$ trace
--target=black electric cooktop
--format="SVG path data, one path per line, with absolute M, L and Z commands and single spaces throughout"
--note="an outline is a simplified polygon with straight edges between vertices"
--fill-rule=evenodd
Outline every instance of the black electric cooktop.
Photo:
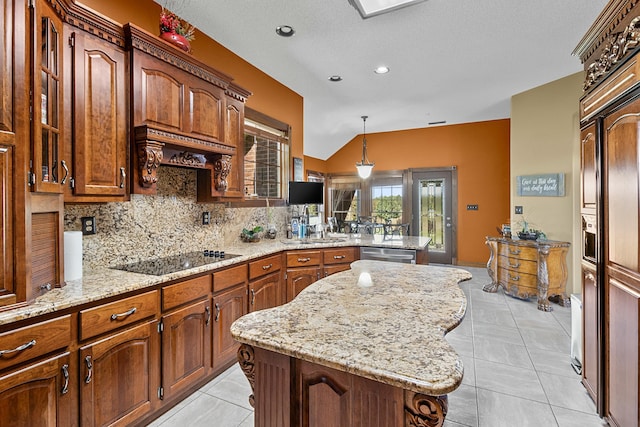
M 122 270 L 130 272 L 159 276 L 200 266 L 218 263 L 222 261 L 240 256 L 236 254 L 230 254 L 223 251 L 204 251 L 200 252 L 195 252 L 142 261 L 130 264 L 114 267 L 114 269 Z

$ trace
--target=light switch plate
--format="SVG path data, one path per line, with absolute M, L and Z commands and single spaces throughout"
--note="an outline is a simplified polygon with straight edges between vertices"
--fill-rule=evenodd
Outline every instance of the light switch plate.
M 478 204 L 468 204 L 467 206 L 467 210 L 470 211 L 477 211 L 479 208 Z
M 515 214 L 523 214 L 523 206 L 515 206 Z

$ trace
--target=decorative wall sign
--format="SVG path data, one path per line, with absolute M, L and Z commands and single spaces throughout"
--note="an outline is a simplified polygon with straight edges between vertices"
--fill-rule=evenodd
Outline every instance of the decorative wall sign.
M 303 162 L 302 158 L 293 157 L 293 173 L 294 181 L 303 181 Z
M 555 174 L 539 174 L 533 175 L 517 176 L 517 196 L 535 196 L 560 197 L 565 196 L 565 184 L 564 173 L 557 173 Z

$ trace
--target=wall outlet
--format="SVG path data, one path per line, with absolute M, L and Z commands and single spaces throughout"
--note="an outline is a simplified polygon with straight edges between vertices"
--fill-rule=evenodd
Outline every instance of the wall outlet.
M 478 204 L 468 204 L 467 206 L 467 210 L 472 211 L 477 211 L 479 208 Z
M 210 223 L 211 218 L 210 216 L 210 212 L 206 211 L 202 213 L 202 224 L 205 225 L 209 225 Z
M 515 206 L 515 214 L 523 214 L 523 206 Z
M 83 234 L 83 235 L 87 235 L 96 234 L 96 224 L 95 217 L 81 217 L 81 227 Z

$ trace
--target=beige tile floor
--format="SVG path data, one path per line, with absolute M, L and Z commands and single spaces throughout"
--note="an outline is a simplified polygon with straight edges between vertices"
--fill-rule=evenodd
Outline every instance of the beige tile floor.
M 444 427 L 593 427 L 606 425 L 595 413 L 595 407 L 569 363 L 571 320 L 570 309 L 553 304 L 554 312 L 547 313 L 537 310 L 535 301 L 522 301 L 506 296 L 500 291 L 494 294 L 484 293 L 481 287 L 489 281 L 485 268 L 467 268 L 473 275 L 473 280 L 460 284 L 468 299 L 468 310 L 462 323 L 446 337 L 459 353 L 464 363 L 465 373 L 462 385 L 449 396 L 449 412 Z M 247 400 L 250 390 L 248 382 L 236 364 L 151 424 L 156 427 L 184 426 L 253 427 L 253 411 Z

